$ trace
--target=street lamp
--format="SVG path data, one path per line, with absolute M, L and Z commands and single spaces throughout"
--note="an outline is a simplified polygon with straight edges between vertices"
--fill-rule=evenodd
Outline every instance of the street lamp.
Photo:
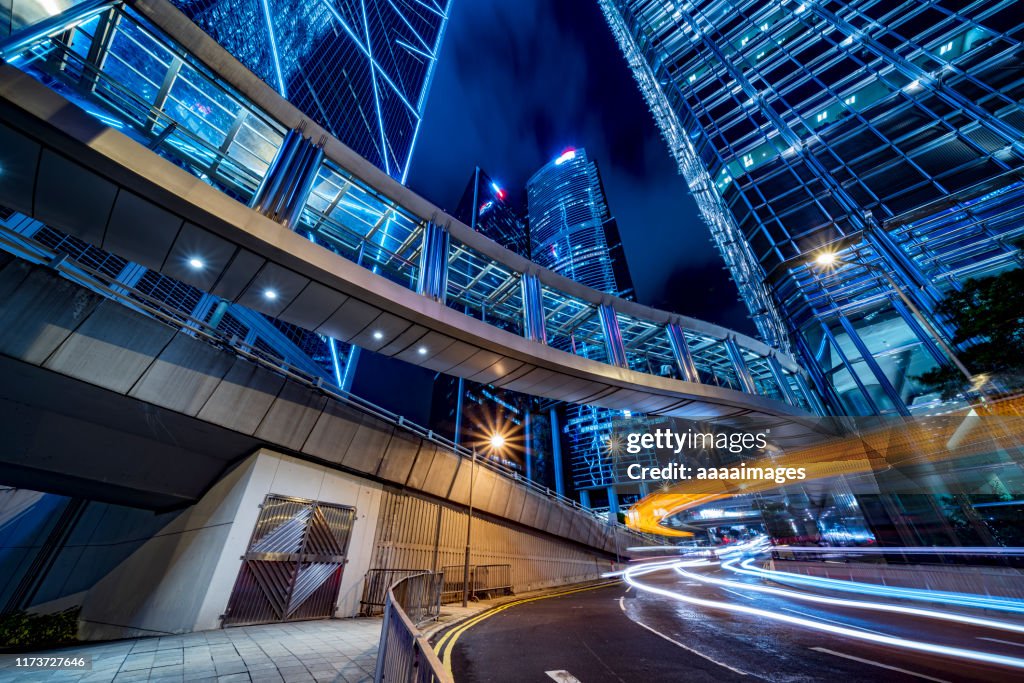
M 861 261 L 843 261 L 834 251 L 822 251 L 814 259 L 814 263 L 824 269 L 828 269 L 845 265 L 859 265 L 870 271 L 881 275 L 891 288 L 898 296 L 911 313 L 922 325 L 932 337 L 957 369 L 962 373 L 969 383 L 973 384 L 975 380 L 974 376 L 960 360 L 954 351 L 925 316 L 886 270 L 878 265 Z
M 477 449 L 474 447 L 472 451 L 468 513 L 466 535 L 466 541 L 464 561 L 463 588 L 463 593 L 462 606 L 467 608 L 469 596 L 470 572 L 469 573 L 471 550 L 471 533 L 473 514 L 473 497 L 475 481 L 475 476 Z
M 468 512 L 464 561 L 463 587 L 463 595 L 462 606 L 467 608 L 469 599 L 470 587 L 471 534 L 473 515 L 473 503 L 475 484 L 475 475 L 477 455 L 477 450 L 475 446 L 472 451 Z M 492 453 L 501 451 L 506 444 L 506 436 L 496 431 L 490 435 L 487 441 Z
M 492 451 L 499 451 L 505 446 L 506 442 L 506 438 L 501 433 L 495 433 L 490 436 L 489 443 Z

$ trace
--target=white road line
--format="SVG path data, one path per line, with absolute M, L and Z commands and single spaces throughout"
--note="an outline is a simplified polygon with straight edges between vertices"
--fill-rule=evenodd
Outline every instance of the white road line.
M 631 589 L 632 591 L 632 586 L 627 586 L 626 590 L 625 591 L 627 594 Z
M 566 670 L 552 670 L 544 672 L 548 676 L 559 683 L 580 683 L 582 682 Z
M 752 597 L 727 588 L 721 587 L 721 589 L 737 596 L 750 600 L 756 600 Z
M 1016 642 L 994 638 L 988 637 L 978 637 L 978 639 L 1019 647 L 1024 647 L 1024 643 Z
M 846 622 L 835 620 L 809 613 L 782 607 L 781 610 L 786 611 L 809 618 L 831 623 L 857 630 L 885 636 L 888 634 L 882 632 L 853 625 Z
M 714 659 L 707 655 L 679 642 L 668 636 L 628 616 L 625 609 L 623 598 L 621 596 L 619 602 L 620 608 L 628 619 L 639 626 L 677 646 L 711 662 L 717 665 L 730 670 L 740 675 L 746 676 L 748 673 L 735 668 L 729 665 Z
M 950 683 L 949 681 L 901 668 L 881 663 L 876 661 L 847 654 L 821 647 L 811 647 L 812 650 L 874 666 L 906 674 L 926 680 L 934 681 L 938 683 Z

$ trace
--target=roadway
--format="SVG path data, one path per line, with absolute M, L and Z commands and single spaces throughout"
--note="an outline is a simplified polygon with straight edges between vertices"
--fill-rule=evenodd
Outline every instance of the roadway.
M 887 601 L 901 611 L 882 612 L 797 599 L 794 594 L 830 597 L 845 600 L 886 601 L 813 589 L 795 589 L 726 571 L 716 564 L 683 569 L 685 576 L 671 566 L 630 577 L 644 588 L 619 583 L 516 605 L 486 615 L 465 628 L 458 626 L 441 635 L 437 644 L 457 683 L 519 681 L 614 682 L 767 680 L 772 681 L 1024 681 L 1024 668 L 868 641 L 778 619 L 805 620 L 820 627 L 848 629 L 864 638 L 889 637 L 935 646 L 943 646 L 1024 659 L 1024 621 L 1017 615 L 912 602 Z M 1021 631 L 976 624 L 953 622 L 907 613 L 911 609 L 939 611 L 1005 622 Z M 791 592 L 784 595 L 756 592 L 750 585 Z M 712 604 L 686 603 L 670 595 L 680 595 Z M 736 613 L 731 608 L 764 610 L 764 614 Z M 725 586 L 704 582 L 708 578 L 735 582 Z

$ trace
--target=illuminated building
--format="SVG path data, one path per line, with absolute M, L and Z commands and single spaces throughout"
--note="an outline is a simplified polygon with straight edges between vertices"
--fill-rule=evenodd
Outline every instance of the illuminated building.
M 474 171 L 456 208 L 455 217 L 500 245 L 526 258 L 530 258 L 529 232 L 525 220 L 512 206 L 507 191 L 478 166 Z
M 1020 252 L 1015 244 L 1024 211 L 1024 183 L 1021 178 L 1024 82 L 1020 59 L 1024 20 L 1019 4 L 1009 0 L 951 3 L 786 0 L 781 3 L 698 1 L 601 0 L 602 9 L 763 338 L 770 344 L 796 350 L 836 414 L 927 414 L 944 408 L 938 395 L 914 378 L 953 359 L 943 348 L 952 332 L 933 312 L 944 292 L 958 288 L 965 280 L 1019 266 Z M 822 251 L 838 254 L 837 265 L 827 270 L 812 263 Z
M 568 149 L 534 173 L 527 183 L 532 260 L 542 266 L 591 288 L 632 299 L 633 285 L 623 253 L 616 222 L 609 211 L 597 164 L 588 158 L 585 149 Z
M 544 166 L 527 181 L 528 207 L 533 261 L 561 275 L 598 290 L 632 299 L 633 285 L 624 256 L 616 222 L 609 210 L 597 163 L 589 158 L 585 150 L 569 148 Z M 617 511 L 622 480 L 612 442 L 612 434 L 625 417 L 622 412 L 584 405 L 565 405 L 565 432 L 568 437 L 570 466 L 573 484 L 586 504 L 590 499 L 589 490 L 607 489 L 610 513 Z M 571 336 L 554 336 L 549 342 L 554 347 L 572 351 L 586 357 L 600 358 L 604 347 L 592 346 Z
M 173 0 L 173 4 L 260 78 L 347 145 L 393 177 L 405 181 L 448 17 L 450 0 L 419 2 L 271 2 L 267 0 Z

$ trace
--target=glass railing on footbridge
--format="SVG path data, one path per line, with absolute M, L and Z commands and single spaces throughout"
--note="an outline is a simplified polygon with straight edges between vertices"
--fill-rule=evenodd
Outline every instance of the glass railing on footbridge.
M 652 309 L 581 286 L 508 252 L 418 197 L 415 202 L 401 201 L 412 194 L 384 175 L 352 170 L 354 154 L 332 141 L 307 139 L 302 127 L 293 131 L 231 83 L 214 73 L 170 35 L 137 10 L 120 3 L 85 2 L 46 22 L 32 35 L 30 29 L 10 37 L 0 48 L 3 59 L 41 80 L 109 126 L 114 127 L 215 188 L 274 217 L 321 246 L 378 274 L 490 325 L 582 357 L 647 374 L 724 387 L 776 399 L 815 413 L 821 410 L 795 361 L 754 340 L 714 325 Z M 210 40 L 196 28 L 195 40 Z

